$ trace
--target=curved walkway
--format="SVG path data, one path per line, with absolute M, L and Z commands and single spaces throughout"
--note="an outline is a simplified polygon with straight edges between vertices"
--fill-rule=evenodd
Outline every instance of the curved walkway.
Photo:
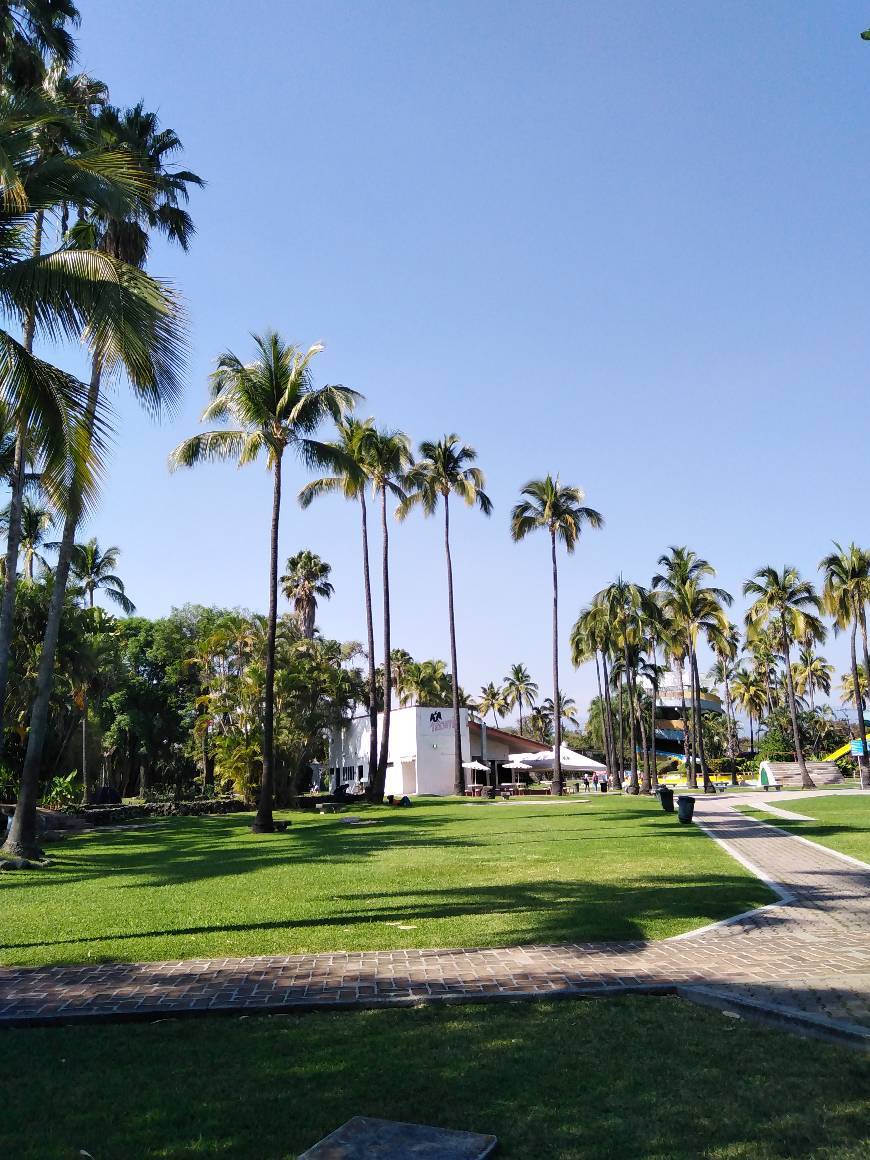
M 0 968 L 0 1025 L 31 1025 L 65 1021 L 137 1019 L 235 1011 L 266 1011 L 442 1001 L 467 1001 L 649 991 L 675 991 L 695 1000 L 784 1022 L 808 1033 L 843 1038 L 870 1048 L 870 866 L 735 811 L 735 804 L 763 805 L 759 795 L 697 800 L 696 816 L 705 831 L 775 890 L 781 900 L 719 924 L 659 942 L 628 942 L 476 949 L 363 952 L 41 968 Z M 789 805 L 813 794 L 788 794 Z

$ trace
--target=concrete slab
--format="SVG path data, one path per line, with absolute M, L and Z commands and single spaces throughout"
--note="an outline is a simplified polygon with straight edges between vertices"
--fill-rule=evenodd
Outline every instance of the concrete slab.
M 480 1160 L 494 1152 L 498 1139 L 494 1136 L 358 1116 L 353 1118 L 300 1156 L 298 1160 L 415 1160 Z

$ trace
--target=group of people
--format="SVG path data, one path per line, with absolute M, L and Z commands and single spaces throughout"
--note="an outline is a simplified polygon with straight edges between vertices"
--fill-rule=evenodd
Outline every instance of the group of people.
M 582 779 L 586 792 L 589 792 L 591 787 L 593 792 L 606 792 L 607 788 L 607 775 L 604 773 L 593 772 L 590 778 L 589 772 L 584 772 Z

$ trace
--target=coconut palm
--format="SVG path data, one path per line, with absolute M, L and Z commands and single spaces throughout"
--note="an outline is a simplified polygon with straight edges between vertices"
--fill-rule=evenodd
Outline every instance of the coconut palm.
M 713 792 L 706 758 L 701 720 L 701 689 L 697 655 L 698 642 L 703 636 L 711 645 L 727 630 L 728 622 L 723 607 L 732 603 L 732 596 L 724 590 L 705 583 L 705 578 L 715 576 L 715 568 L 688 547 L 672 547 L 657 560 L 662 571 L 653 576 L 651 588 L 660 592 L 661 607 L 673 626 L 673 631 L 683 637 L 684 654 L 688 662 L 691 688 L 691 711 L 693 727 L 695 758 L 701 768 L 705 792 Z M 687 776 L 690 786 L 695 784 L 694 760 Z
M 523 706 L 531 707 L 536 701 L 539 691 L 538 684 L 532 680 L 526 667 L 522 664 L 513 664 L 504 682 L 503 687 L 509 708 L 517 708 L 519 713 L 519 728 L 521 734 L 523 729 Z
M 809 633 L 822 635 L 823 627 L 818 615 L 821 610 L 821 602 L 811 582 L 802 579 L 796 568 L 787 565 L 779 571 L 769 565 L 760 569 L 743 586 L 744 595 L 754 597 L 753 602 L 745 615 L 749 634 L 757 627 L 772 627 L 785 662 L 786 687 L 796 756 L 803 787 L 814 788 L 814 783 L 807 769 L 798 728 L 796 701 L 791 664 L 791 643 L 797 639 L 804 639 Z
M 391 665 L 392 685 L 401 704 L 407 703 L 402 699 L 408 688 L 408 675 L 414 664 L 414 659 L 408 651 L 403 649 L 392 649 L 390 657 Z
M 330 599 L 334 593 L 334 585 L 330 582 L 331 566 L 316 554 L 306 549 L 295 554 L 287 560 L 285 573 L 280 579 L 283 596 L 292 603 L 301 634 L 304 639 L 312 640 L 314 636 L 317 599 Z
M 272 513 L 270 531 L 269 604 L 265 658 L 263 718 L 263 749 L 260 799 L 252 831 L 261 833 L 273 831 L 275 646 L 277 625 L 278 545 L 284 453 L 292 452 L 308 466 L 340 466 L 344 464 L 335 448 L 313 437 L 322 423 L 330 417 L 337 420 L 353 407 L 358 393 L 341 386 L 313 386 L 310 364 L 323 347 L 317 344 L 304 351 L 284 341 L 274 330 L 254 336 L 255 358 L 246 363 L 230 350 L 221 355 L 210 378 L 211 401 L 202 413 L 201 422 L 228 421 L 235 425 L 199 433 L 181 443 L 170 455 L 170 470 L 206 462 L 235 459 L 240 467 L 252 463 L 263 454 L 273 479 Z
M 865 607 L 870 595 L 870 554 L 851 543 L 847 549 L 835 542 L 833 551 L 819 563 L 824 577 L 823 600 L 825 610 L 833 619 L 835 633 L 848 628 L 850 632 L 850 656 L 852 680 L 852 701 L 856 705 L 859 733 L 862 744 L 862 753 L 858 760 L 862 788 L 870 784 L 870 758 L 868 754 L 866 725 L 863 712 L 863 700 L 856 651 L 856 638 L 859 627 L 865 631 Z M 864 673 L 870 672 L 865 643 Z
M 610 690 L 610 675 L 608 669 L 608 658 L 612 656 L 613 640 L 613 630 L 604 601 L 597 596 L 588 607 L 581 612 L 571 631 L 570 642 L 572 663 L 577 667 L 591 659 L 595 660 L 599 702 L 602 708 L 603 734 L 606 762 L 613 788 L 621 788 L 621 779 L 617 761 Z
M 514 541 L 520 541 L 534 530 L 545 529 L 550 535 L 553 600 L 552 633 L 553 677 L 553 700 L 559 704 L 558 627 L 558 587 L 557 540 L 561 540 L 569 554 L 573 553 L 584 526 L 600 529 L 605 521 L 599 512 L 583 505 L 585 495 L 582 489 L 563 484 L 558 479 L 548 475 L 542 479 L 531 480 L 520 491 L 525 498 L 514 507 L 511 519 L 511 533 Z M 555 742 L 554 765 L 552 792 L 560 796 L 563 789 L 560 752 L 561 740 L 561 722 L 557 713 L 553 721 Z
M 136 391 L 156 410 L 172 402 L 178 393 L 182 334 L 174 295 L 143 272 L 108 253 L 66 247 L 49 254 L 41 250 L 41 216 L 71 201 L 83 205 L 132 206 L 149 194 L 151 178 L 129 151 L 110 150 L 72 159 L 58 154 L 41 160 L 39 135 L 23 127 L 17 110 L 0 96 L 0 148 L 5 154 L 0 236 L 0 304 L 25 322 L 23 344 L 0 330 L 0 377 L 18 434 L 12 496 L 12 529 L 19 527 L 15 504 L 24 489 L 25 447 L 37 433 L 56 493 L 51 502 L 65 511 L 62 548 L 57 561 L 40 656 L 16 813 L 5 844 L 6 851 L 25 857 L 37 857 L 36 802 L 55 671 L 55 661 L 75 529 L 101 463 L 105 423 L 98 415 L 98 394 L 32 356 L 30 344 L 36 333 L 85 339 L 90 352 L 106 365 L 122 368 Z M 7 543 L 7 569 L 0 623 L 0 739 L 11 638 L 17 546 Z M 21 256 L 22 243 L 32 225 L 26 256 Z
M 465 784 L 461 745 L 460 702 L 454 607 L 454 593 L 450 537 L 450 496 L 456 496 L 468 506 L 477 506 L 487 516 L 491 514 L 493 504 L 484 490 L 485 480 L 483 472 L 473 464 L 477 457 L 475 449 L 461 442 L 457 434 L 447 434 L 438 442 L 424 441 L 419 445 L 419 460 L 408 473 L 405 482 L 408 495 L 398 509 L 401 519 L 415 506 L 421 506 L 426 516 L 435 515 L 439 502 L 443 500 L 444 520 L 444 540 L 447 575 L 450 658 L 453 682 L 454 793 L 464 794 Z
M 504 688 L 496 685 L 492 681 L 481 688 L 480 696 L 477 702 L 477 709 L 483 719 L 487 713 L 492 712 L 496 729 L 499 724 L 499 715 L 504 716 L 509 710 L 509 702 Z
M 383 799 L 388 761 L 392 702 L 391 596 L 389 569 L 389 523 L 387 513 L 387 496 L 390 495 L 402 502 L 406 496 L 403 483 L 404 477 L 412 462 L 409 437 L 402 431 L 376 428 L 365 439 L 365 466 L 374 493 L 380 503 L 382 544 L 383 645 L 384 651 L 383 682 L 383 713 L 379 755 L 376 770 L 370 777 L 368 789 L 369 800 L 380 803 Z
M 735 701 L 748 716 L 750 732 L 750 755 L 754 754 L 753 721 L 759 721 L 764 713 L 767 706 L 767 693 L 763 684 L 758 679 L 753 670 L 745 668 L 739 668 L 734 674 L 732 680 L 732 688 Z
M 118 565 L 120 549 L 113 545 L 101 552 L 96 538 L 92 538 L 84 544 L 75 544 L 70 565 L 70 575 L 90 608 L 94 607 L 96 593 L 100 591 L 128 615 L 135 613 L 135 606 L 126 594 L 124 584 L 115 571 Z
M 14 91 L 30 90 L 39 83 L 47 69 L 46 61 L 52 59 L 68 65 L 75 59 L 76 46 L 68 27 L 78 25 L 80 17 L 76 5 L 70 0 L 4 0 L 0 5 L 0 66 L 4 85 Z
M 818 690 L 826 695 L 830 694 L 834 667 L 822 656 L 816 653 L 814 644 L 800 645 L 797 661 L 792 663 L 793 678 L 796 692 L 799 697 L 808 696 L 811 711 L 815 709 L 815 695 Z
M 857 707 L 860 716 L 868 703 L 868 692 L 870 692 L 870 682 L 867 671 L 864 667 L 860 666 L 857 671 L 857 685 L 855 679 L 855 675 L 851 672 L 841 674 L 838 690 L 840 698 L 844 703 Z
M 48 564 L 40 549 L 51 547 L 47 538 L 47 533 L 54 520 L 54 514 L 47 509 L 25 498 L 21 513 L 21 526 L 19 548 L 24 578 L 30 581 L 34 578 L 35 564 L 47 568 Z M 0 515 L 0 532 L 9 533 L 10 515 L 10 504 Z
M 574 699 L 560 692 L 559 697 L 559 719 L 561 723 L 578 728 L 579 724 L 576 703 Z M 554 721 L 556 716 L 554 700 L 548 696 L 542 703 L 542 707 L 547 715 Z
M 369 478 L 367 458 L 369 442 L 374 431 L 374 421 L 370 418 L 360 420 L 349 414 L 336 422 L 337 439 L 331 442 L 335 452 L 341 455 L 345 466 L 335 474 L 324 476 L 309 483 L 299 492 L 299 502 L 304 509 L 319 495 L 339 493 L 349 500 L 359 502 L 361 518 L 363 581 L 365 607 L 368 678 L 369 750 L 369 782 L 373 777 L 377 768 L 378 754 L 378 723 L 377 680 L 368 534 L 368 516 L 366 495 Z

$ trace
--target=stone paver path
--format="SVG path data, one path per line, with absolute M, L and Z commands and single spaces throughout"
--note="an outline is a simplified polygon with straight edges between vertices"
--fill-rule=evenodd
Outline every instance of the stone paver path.
M 606 993 L 633 990 L 677 990 L 699 1000 L 782 1019 L 812 1032 L 841 1036 L 870 1047 L 870 867 L 734 811 L 733 806 L 743 801 L 759 804 L 757 795 L 697 800 L 696 815 L 709 835 L 774 888 L 781 900 L 718 925 L 656 943 L 630 942 L 475 949 L 362 952 L 40 968 L 0 968 L 0 1024 L 16 1025 L 61 1021 L 162 1017 L 222 1011 L 273 1011 L 290 1009 Z M 813 794 L 777 795 L 780 809 Z

